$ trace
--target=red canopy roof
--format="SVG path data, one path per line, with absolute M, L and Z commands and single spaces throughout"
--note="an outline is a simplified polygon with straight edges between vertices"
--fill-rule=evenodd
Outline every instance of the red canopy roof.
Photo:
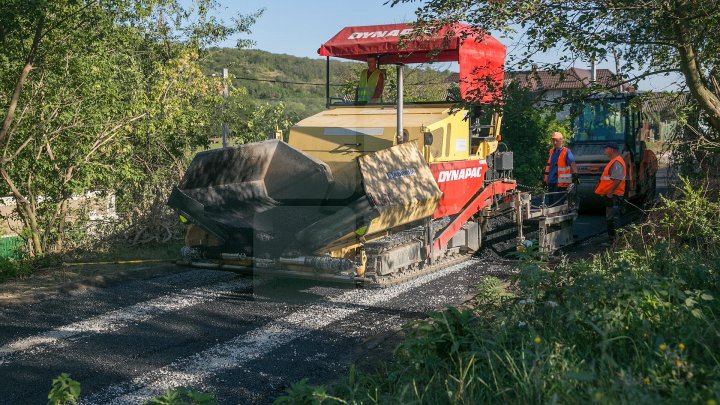
M 368 55 L 379 54 L 381 64 L 438 62 L 457 61 L 460 66 L 460 91 L 464 99 L 474 99 L 481 102 L 491 102 L 499 92 L 503 82 L 503 68 L 506 52 L 505 47 L 495 38 L 486 34 L 480 34 L 477 29 L 461 23 L 446 26 L 433 35 L 418 37 L 413 34 L 413 25 L 406 23 L 395 24 L 349 27 L 344 28 L 329 41 L 321 46 L 317 53 L 323 56 L 328 56 L 365 61 Z

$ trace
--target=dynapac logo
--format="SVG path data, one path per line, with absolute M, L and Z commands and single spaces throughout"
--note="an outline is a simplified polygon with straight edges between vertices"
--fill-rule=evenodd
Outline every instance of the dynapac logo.
M 356 32 L 351 34 L 347 39 L 357 39 L 372 38 L 395 37 L 412 34 L 413 30 L 412 28 L 409 28 L 401 30 L 376 31 L 368 32 Z
M 439 172 L 438 178 L 437 182 L 440 183 L 448 181 L 462 180 L 466 179 L 475 178 L 481 178 L 482 174 L 482 167 L 475 167 L 473 168 L 469 168 L 452 170 L 448 170 Z

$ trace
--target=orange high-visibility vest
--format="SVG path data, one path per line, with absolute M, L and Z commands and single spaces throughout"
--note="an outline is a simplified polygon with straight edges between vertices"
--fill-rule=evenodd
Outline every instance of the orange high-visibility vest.
M 357 102 L 369 102 L 373 98 L 379 79 L 381 73 L 381 69 L 377 69 L 368 76 L 368 70 L 364 69 L 360 75 L 360 79 L 358 89 Z
M 611 179 L 610 174 L 610 169 L 615 162 L 619 162 L 621 165 L 623 170 L 622 173 L 622 178 L 618 186 L 613 193 L 614 195 L 623 196 L 625 192 L 626 165 L 623 158 L 621 156 L 617 156 L 609 162 L 606 166 L 602 174 L 599 182 L 594 192 L 599 195 L 606 195 L 611 188 L 615 180 Z
M 568 187 L 572 180 L 571 168 L 567 165 L 566 156 L 569 148 L 563 147 L 560 152 L 557 162 L 558 170 L 558 187 Z M 548 183 L 548 176 L 550 169 L 551 160 L 554 148 L 550 148 L 549 155 L 547 163 L 544 174 L 545 183 Z

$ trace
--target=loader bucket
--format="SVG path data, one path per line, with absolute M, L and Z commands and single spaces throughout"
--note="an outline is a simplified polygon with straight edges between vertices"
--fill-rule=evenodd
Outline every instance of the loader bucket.
M 329 168 L 326 164 L 278 140 L 272 140 L 203 152 L 195 156 L 179 185 L 172 192 L 168 204 L 186 217 L 212 234 L 220 241 L 229 245 L 240 244 L 246 245 L 259 235 L 261 239 L 282 249 L 283 241 L 323 216 L 318 213 L 334 181 Z

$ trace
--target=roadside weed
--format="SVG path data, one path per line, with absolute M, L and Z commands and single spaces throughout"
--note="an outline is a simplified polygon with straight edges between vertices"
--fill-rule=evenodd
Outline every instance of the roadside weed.
M 10 258 L 0 257 L 0 283 L 9 279 L 26 276 L 32 273 L 32 267 L 30 262 L 26 260 L 14 258 Z
M 81 390 L 80 383 L 72 379 L 68 373 L 62 373 L 52 381 L 51 389 L 48 395 L 48 405 L 54 405 L 77 404 Z
M 182 387 L 175 388 L 169 389 L 162 395 L 154 398 L 145 403 L 149 405 L 214 405 L 218 403 L 214 395 Z

